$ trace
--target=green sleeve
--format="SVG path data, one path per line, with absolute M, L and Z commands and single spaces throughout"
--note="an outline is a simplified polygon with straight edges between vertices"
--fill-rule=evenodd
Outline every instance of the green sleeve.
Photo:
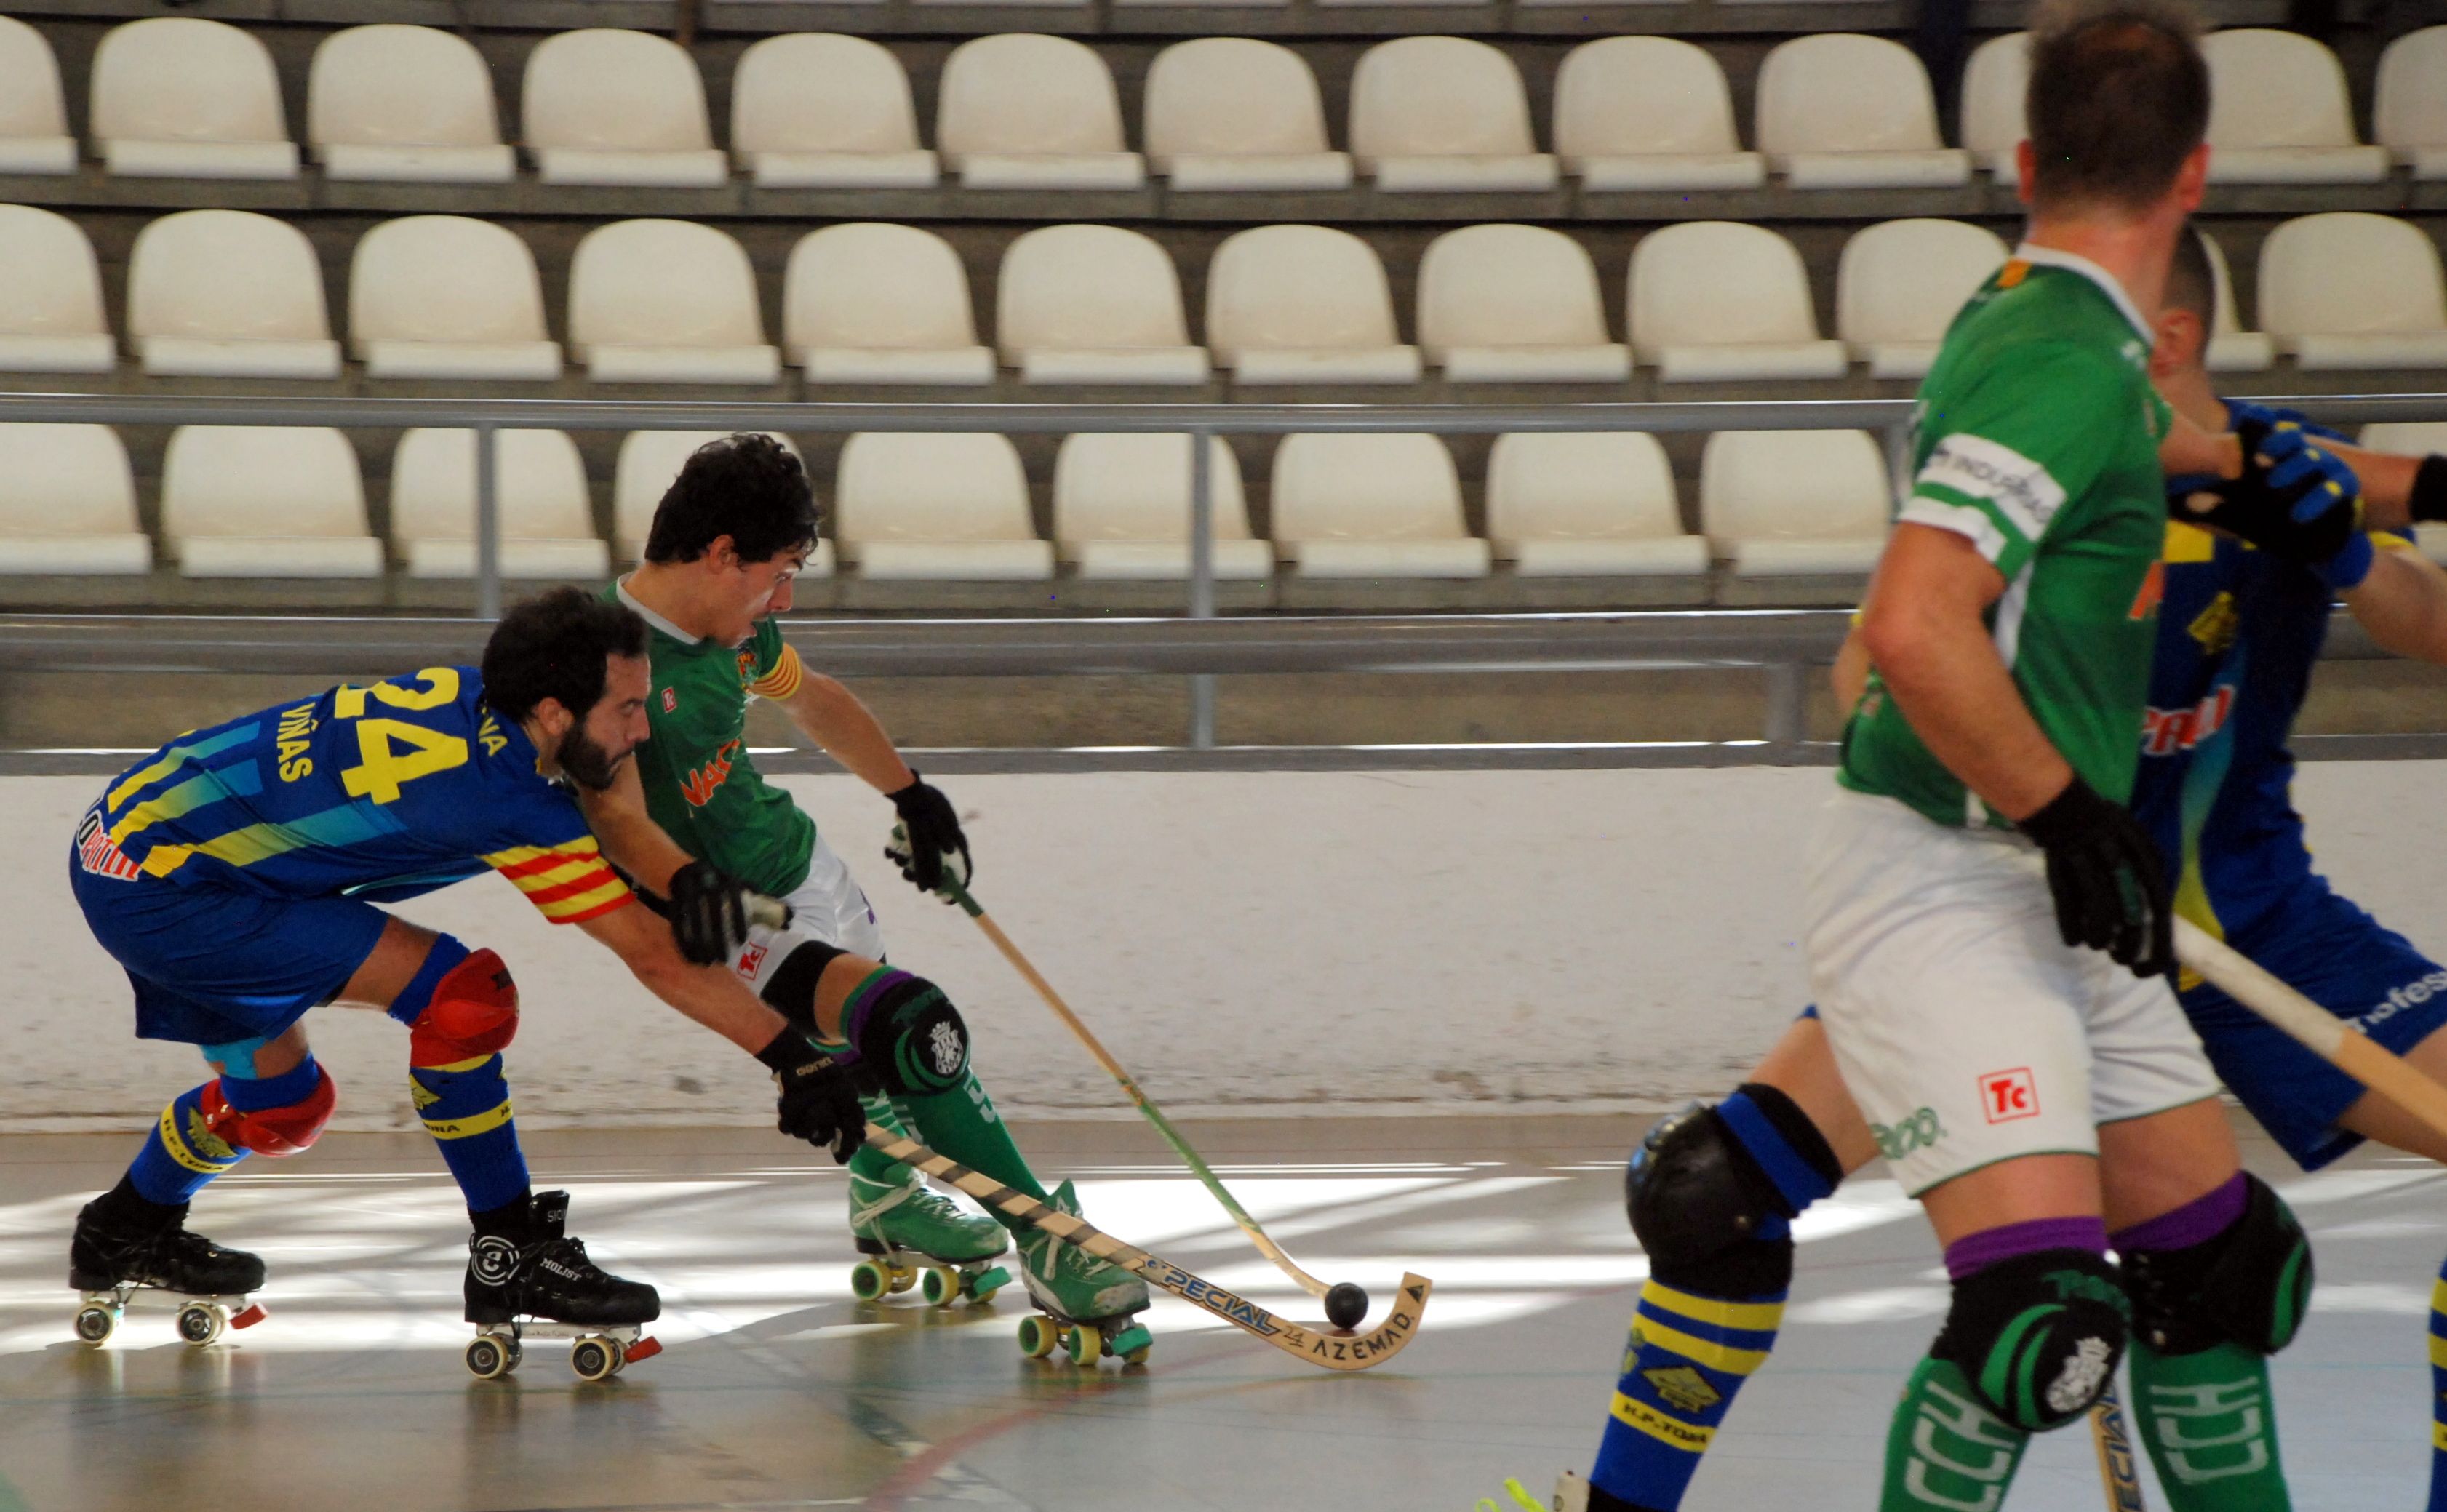
M 2135 374 L 2082 346 L 2039 341 L 2010 346 L 1960 386 L 1924 393 L 1922 462 L 1897 519 L 1946 530 L 1965 536 L 2008 581 L 2020 573 L 2069 501 L 2083 499 L 2127 444 L 2136 417 L 2158 431 L 2163 411 L 2135 397 Z
M 757 622 L 746 646 L 742 648 L 742 684 L 759 682 L 769 676 L 781 665 L 786 648 L 779 623 L 775 617 L 768 616 Z

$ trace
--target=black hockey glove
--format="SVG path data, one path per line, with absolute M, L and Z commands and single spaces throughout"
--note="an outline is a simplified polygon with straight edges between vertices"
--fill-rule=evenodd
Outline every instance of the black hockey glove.
M 2077 775 L 2054 800 L 2020 822 L 2020 828 L 2041 847 L 2061 937 L 2066 945 L 2100 950 L 2142 978 L 2172 973 L 2173 967 L 2172 900 L 2153 841 L 2126 807 L 2106 800 Z
M 964 885 L 973 873 L 969 849 L 956 811 L 947 797 L 912 769 L 913 783 L 887 795 L 901 819 L 885 855 L 900 868 L 904 878 L 922 891 L 933 893 L 943 888 L 946 877 Z
M 787 1027 L 755 1057 L 772 1070 L 779 1094 L 777 1126 L 782 1134 L 829 1149 L 836 1163 L 845 1163 L 863 1143 L 865 1116 L 856 1086 L 854 1055 L 837 1056 L 819 1049 L 797 1029 Z
M 668 916 L 681 956 L 696 966 L 724 964 L 747 938 L 749 900 L 754 891 L 704 860 L 695 860 L 676 871 L 671 879 Z
M 2359 480 L 2348 465 L 2293 421 L 2247 415 L 2235 426 L 2243 453 L 2243 474 L 2235 480 L 2216 480 L 2178 496 L 2175 517 L 2227 532 L 2269 553 L 2322 570 L 2360 540 L 2362 510 Z

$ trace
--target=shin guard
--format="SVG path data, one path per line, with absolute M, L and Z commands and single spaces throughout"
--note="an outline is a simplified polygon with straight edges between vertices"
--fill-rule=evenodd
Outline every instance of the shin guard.
M 2280 1459 L 2267 1355 L 2230 1342 L 2182 1355 L 2165 1354 L 2144 1340 L 2135 1342 L 2129 1355 L 2133 1388 L 2132 1414 L 2173 1512 L 2284 1512 L 2290 1504 Z
M 1998 1512 L 2031 1436 L 2001 1419 L 1982 1405 L 1960 1368 L 1946 1360 L 1924 1357 L 1907 1384 L 1889 1428 L 1880 1512 Z

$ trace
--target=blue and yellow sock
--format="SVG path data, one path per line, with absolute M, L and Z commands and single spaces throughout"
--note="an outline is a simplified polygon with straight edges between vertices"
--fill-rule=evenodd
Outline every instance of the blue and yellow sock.
M 208 1082 L 180 1094 L 166 1106 L 127 1174 L 137 1195 L 162 1206 L 183 1204 L 212 1180 L 238 1163 L 249 1152 L 221 1139 L 206 1125 L 200 1106 Z M 222 1099 L 234 1109 L 252 1111 L 281 1107 L 301 1102 L 315 1089 L 320 1076 L 311 1051 L 291 1070 L 269 1078 L 242 1075 L 233 1062 L 219 1078 Z
M 494 1210 L 516 1200 L 529 1189 L 528 1170 L 516 1132 L 502 1054 L 495 1053 L 446 1065 L 409 1068 L 410 1091 L 419 1113 L 473 1213 Z
M 1592 1512 L 1674 1512 L 1744 1380 L 1765 1363 L 1780 1325 L 1791 1271 L 1790 1218 L 1832 1190 L 1842 1174 L 1831 1149 L 1791 1100 L 1772 1087 L 1748 1083 L 1713 1110 L 1722 1128 L 1770 1187 L 1783 1215 L 1770 1215 L 1727 1261 L 1701 1274 L 1653 1276 L 1642 1287 L 1608 1421 L 1590 1477 Z

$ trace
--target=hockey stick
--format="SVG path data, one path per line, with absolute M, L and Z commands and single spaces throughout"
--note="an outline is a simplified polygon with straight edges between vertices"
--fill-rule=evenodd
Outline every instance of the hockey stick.
M 2143 1494 L 2122 1406 L 2112 1379 L 2091 1410 L 2090 1417 L 2108 1512 L 2147 1512 L 2147 1503 Z
M 1084 1220 L 1010 1188 L 871 1122 L 865 1125 L 865 1139 L 884 1154 L 958 1188 L 982 1203 L 1053 1235 L 1057 1239 L 1132 1272 L 1161 1290 L 1193 1303 L 1283 1351 L 1327 1370 L 1356 1372 L 1381 1364 L 1407 1347 L 1419 1328 L 1432 1283 L 1424 1276 L 1406 1273 L 1392 1311 L 1375 1331 L 1362 1334 L 1347 1330 L 1325 1330 L 1290 1322 L 1177 1266 L 1105 1234 Z
M 2391 1101 L 2443 1138 L 2447 1138 L 2447 1088 L 2229 946 L 2184 918 L 2174 920 L 2175 950 L 2184 965 L 2354 1079 Z
M 1325 1300 L 1329 1318 L 1339 1327 L 1356 1327 L 1369 1306 L 1366 1291 L 1351 1281 L 1329 1285 L 1304 1270 L 1266 1235 L 1261 1226 L 1238 1201 L 1129 1073 L 1088 1029 L 1067 1003 L 958 879 L 946 873 L 940 891 L 970 916 L 1017 972 L 1115 1081 L 1264 1257 L 1314 1296 Z

